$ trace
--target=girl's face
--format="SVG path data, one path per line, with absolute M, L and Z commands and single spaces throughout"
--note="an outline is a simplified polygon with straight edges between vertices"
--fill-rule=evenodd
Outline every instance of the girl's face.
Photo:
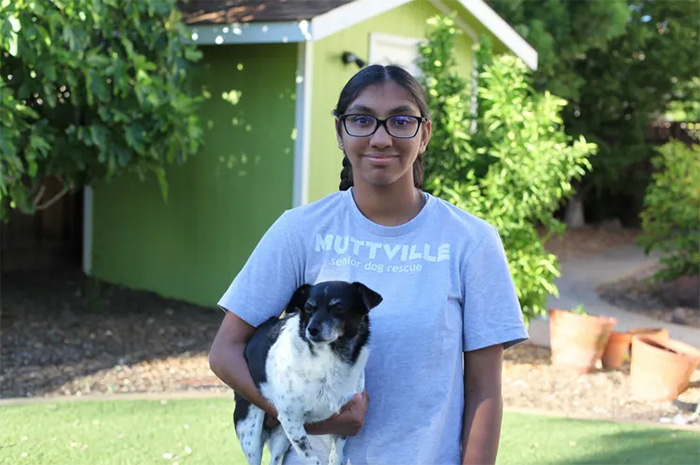
M 338 118 L 336 121 L 338 145 L 347 155 L 352 165 L 354 183 L 356 187 L 365 184 L 377 186 L 387 186 L 398 182 L 407 184 L 413 187 L 413 164 L 419 154 L 425 150 L 430 137 L 431 126 L 429 121 L 422 122 L 415 137 L 405 139 L 393 137 L 387 132 L 385 125 L 380 125 L 374 134 L 364 137 L 351 136 L 346 130 L 345 126 Z M 409 92 L 391 80 L 365 88 L 346 109 L 345 114 L 357 114 L 370 115 L 381 120 L 400 115 L 421 116 L 420 111 Z M 400 132 L 398 128 L 393 132 Z M 415 120 L 405 119 L 410 122 Z

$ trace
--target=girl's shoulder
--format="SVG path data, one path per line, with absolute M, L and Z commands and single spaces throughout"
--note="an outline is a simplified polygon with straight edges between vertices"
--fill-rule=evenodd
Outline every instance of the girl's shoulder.
M 308 225 L 314 223 L 309 223 L 319 219 L 326 218 L 330 215 L 337 214 L 339 209 L 345 208 L 345 204 L 344 195 L 346 195 L 346 191 L 338 191 L 327 195 L 315 201 L 288 209 L 282 215 L 288 224 L 297 225 Z
M 427 194 L 432 198 L 433 210 L 442 227 L 456 228 L 458 230 L 466 230 L 474 232 L 477 235 L 496 231 L 496 228 L 484 219 L 468 211 L 464 210 L 441 198 Z

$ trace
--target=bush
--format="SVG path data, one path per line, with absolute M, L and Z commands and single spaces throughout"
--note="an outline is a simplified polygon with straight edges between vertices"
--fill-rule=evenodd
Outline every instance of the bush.
M 654 276 L 659 280 L 668 280 L 683 276 L 698 275 L 700 270 L 700 146 L 689 147 L 680 142 L 673 141 L 666 144 L 659 149 L 660 154 L 652 159 L 652 164 L 658 171 L 653 174 L 653 182 L 648 186 L 644 200 L 644 208 L 641 214 L 642 226 L 642 233 L 638 242 L 644 247 L 647 254 L 654 250 L 662 251 L 661 263 L 663 268 Z
M 586 142 L 582 137 L 574 141 L 564 133 L 560 113 L 566 102 L 548 93 L 538 94 L 533 90 L 529 72 L 523 62 L 511 55 L 493 56 L 489 42 L 485 39 L 474 49 L 477 56 L 477 92 L 469 91 L 464 79 L 457 74 L 453 51 L 454 38 L 459 32 L 450 18 L 432 18 L 429 22 L 428 40 L 421 48 L 421 66 L 428 95 L 434 131 L 426 158 L 426 188 L 446 200 L 486 220 L 498 229 L 502 238 L 524 316 L 527 321 L 546 312 L 546 299 L 551 294 L 557 295 L 554 279 L 559 275 L 556 257 L 544 250 L 543 244 L 552 233 L 563 231 L 564 225 L 552 216 L 572 190 L 571 178 L 579 178 L 591 167 L 587 158 L 595 152 L 595 145 Z M 538 230 L 545 232 L 541 238 Z

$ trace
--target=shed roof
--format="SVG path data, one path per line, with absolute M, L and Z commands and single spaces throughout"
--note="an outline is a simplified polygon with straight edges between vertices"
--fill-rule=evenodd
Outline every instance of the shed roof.
M 266 0 L 261 1 L 253 0 L 192 0 L 186 3 L 182 1 L 179 6 L 183 14 L 184 22 L 189 25 L 245 23 L 250 22 L 276 22 L 309 20 L 354 0 Z
M 360 22 L 413 1 L 409 0 L 191 0 L 178 3 L 184 17 L 184 21 L 190 28 L 192 41 L 203 44 L 315 42 Z M 537 69 L 537 52 L 505 21 L 482 0 L 457 0 L 460 5 L 509 49 L 523 60 L 532 69 Z M 445 15 L 451 12 L 441 0 L 421 0 L 429 2 Z M 456 24 L 468 33 L 476 41 L 476 34 L 459 18 Z

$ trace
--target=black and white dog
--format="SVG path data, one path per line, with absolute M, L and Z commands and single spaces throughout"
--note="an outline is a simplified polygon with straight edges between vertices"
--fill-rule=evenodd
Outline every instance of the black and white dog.
M 364 390 L 364 370 L 369 354 L 369 311 L 383 300 L 379 294 L 358 282 L 327 281 L 313 285 L 305 284 L 296 290 L 289 303 L 284 318 L 272 318 L 260 325 L 246 345 L 245 356 L 253 379 L 260 391 L 278 410 L 279 425 L 261 409 L 235 394 L 234 425 L 243 451 L 250 465 L 260 465 L 262 458 L 263 444 L 267 444 L 271 457 L 271 464 L 280 465 L 291 445 L 307 464 L 321 465 L 321 461 L 310 448 L 304 424 L 324 420 L 336 413 L 356 394 Z M 333 436 L 328 465 L 340 465 L 342 461 L 345 437 Z

